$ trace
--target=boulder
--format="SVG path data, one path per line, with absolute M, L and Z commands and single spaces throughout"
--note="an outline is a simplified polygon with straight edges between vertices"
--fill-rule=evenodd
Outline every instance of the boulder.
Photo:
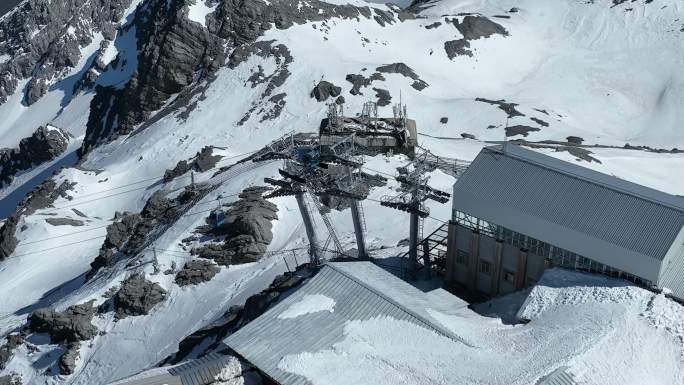
M 63 312 L 58 312 L 52 309 L 46 308 L 36 309 L 29 317 L 29 328 L 32 332 L 43 333 L 47 333 L 53 342 L 62 343 L 70 343 L 92 339 L 97 334 L 98 330 L 91 322 L 96 310 L 93 306 L 93 301 L 87 303 L 78 305 L 71 306 Z
M 80 355 L 79 348 L 80 350 L 80 342 L 73 342 L 68 344 L 66 352 L 61 355 L 58 361 L 58 365 L 59 371 L 61 375 L 68 375 L 73 374 L 76 367 L 76 362 Z
M 121 319 L 130 316 L 135 316 L 146 315 L 157 304 L 165 300 L 167 296 L 167 292 L 157 283 L 150 282 L 141 274 L 134 274 L 123 282 L 120 288 L 113 298 L 114 306 L 116 310 L 116 318 Z
M 377 88 L 373 88 L 373 89 L 376 93 L 376 97 L 378 98 L 377 103 L 378 106 L 386 106 L 390 104 L 392 98 L 388 90 Z
M 16 334 L 10 334 L 5 338 L 6 342 L 0 346 L 0 371 L 5 369 L 7 364 L 12 357 L 14 351 L 19 345 L 23 343 L 23 339 L 20 335 Z
M 566 139 L 568 143 L 575 144 L 577 144 L 578 145 L 583 143 L 584 139 L 580 137 L 576 136 L 568 136 Z
M 328 81 L 322 80 L 314 87 L 310 94 L 311 97 L 316 99 L 318 102 L 322 102 L 326 100 L 330 97 L 336 97 L 340 95 L 341 91 L 341 87 L 336 86 Z
M 182 270 L 178 272 L 175 278 L 175 282 L 180 286 L 194 285 L 209 281 L 220 271 L 220 268 L 211 262 L 204 260 L 197 260 L 193 261 L 190 261 L 185 264 Z

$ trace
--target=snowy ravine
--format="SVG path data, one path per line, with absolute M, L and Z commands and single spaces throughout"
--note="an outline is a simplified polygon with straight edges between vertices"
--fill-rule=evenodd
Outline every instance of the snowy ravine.
M 323 79 L 341 88 L 347 114 L 360 113 L 362 104 L 388 91 L 392 102 L 379 108 L 380 115 L 391 115 L 391 103 L 407 103 L 409 116 L 417 121 L 421 145 L 440 155 L 469 160 L 489 141 L 508 139 L 566 141 L 570 136 L 583 139 L 585 154 L 541 148 L 539 151 L 673 194 L 684 195 L 684 181 L 678 176 L 684 168 L 684 146 L 684 4 L 679 0 L 634 1 L 444 0 L 417 3 L 407 9 L 364 1 L 197 0 L 190 6 L 179 0 L 110 1 L 118 11 L 101 26 L 90 19 L 90 1 L 69 1 L 74 13 L 56 27 L 28 21 L 20 37 L 6 38 L 12 14 L 0 16 L 0 76 L 0 88 L 9 95 L 0 105 L 0 147 L 14 148 L 40 126 L 57 126 L 74 136 L 64 157 L 26 170 L 0 192 L 3 212 L 12 213 L 20 197 L 48 178 L 55 165 L 68 165 L 51 177 L 56 186 L 70 186 L 46 206 L 13 215 L 16 246 L 0 264 L 0 336 L 23 329 L 29 314 L 41 306 L 61 310 L 93 300 L 96 307 L 106 302 L 105 294 L 136 271 L 162 287 L 168 295 L 147 314 L 116 320 L 112 311 L 93 316 L 98 335 L 80 343 L 79 357 L 72 375 L 56 375 L 64 346 L 49 342 L 45 334 L 34 334 L 12 354 L 0 376 L 16 373 L 27 384 L 103 384 L 153 366 L 178 350 L 178 342 L 269 285 L 286 267 L 281 250 L 298 249 L 284 260 L 306 260 L 306 242 L 296 202 L 291 196 L 272 199 L 278 209 L 268 255 L 258 262 L 221 268 L 208 282 L 182 287 L 165 271 L 195 258 L 181 242 L 204 224 L 219 195 L 223 204 L 233 203 L 247 186 L 263 186 L 265 177 L 278 178 L 278 162 L 217 174 L 218 168 L 231 165 L 289 131 L 315 132 L 328 107 L 311 96 L 312 89 Z M 644 298 L 652 293 L 631 290 L 614 305 L 595 298 L 565 306 L 562 295 L 587 298 L 586 293 L 539 288 L 525 306 L 530 324 L 553 321 L 538 332 L 569 345 L 565 358 L 573 357 L 578 379 L 600 371 L 602 376 L 586 383 L 642 384 L 641 375 L 650 375 L 656 385 L 682 379 L 681 339 L 667 335 L 682 313 L 649 311 Z M 176 198 L 190 182 L 189 172 L 165 184 L 161 178 L 180 161 L 190 159 L 210 144 L 221 158 L 212 169 L 194 174 L 198 183 L 227 179 L 162 231 L 153 244 L 86 282 L 85 276 L 102 247 L 109 227 L 125 212 L 140 213 L 157 190 Z M 370 248 L 394 247 L 408 235 L 408 218 L 369 200 L 364 203 Z M 371 321 L 363 325 L 349 325 L 348 341 L 341 341 L 337 352 L 312 352 L 312 357 L 293 357 L 282 364 L 318 383 L 327 383 L 327 375 L 308 360 L 350 353 L 356 359 L 364 355 L 348 343 L 378 329 L 377 339 L 389 332 L 382 321 Z M 643 347 L 655 357 L 666 353 L 669 367 L 650 366 L 647 372 L 637 372 L 638 361 L 625 361 L 634 372 L 615 373 L 607 370 L 615 352 Z M 535 344 L 523 327 L 504 328 L 498 319 L 476 316 L 468 325 L 478 333 L 497 335 L 500 342 L 513 333 L 521 348 Z M 365 172 L 394 175 L 407 160 L 404 156 L 366 158 Z M 345 247 L 355 244 L 349 210 L 329 215 Z M 450 206 L 433 203 L 425 231 L 430 232 L 450 217 Z M 14 73 L 31 48 L 33 57 L 50 57 L 57 63 L 33 63 L 27 74 Z M 436 170 L 429 181 L 433 187 L 449 191 L 455 179 Z M 51 9 L 49 0 L 27 0 L 15 12 Z M 393 193 L 399 184 L 390 178 L 387 185 L 371 190 L 371 200 Z M 593 319 L 599 311 L 609 311 L 611 317 L 597 319 L 594 330 L 585 330 L 581 322 Z M 600 338 L 583 340 L 566 330 L 599 331 Z M 70 49 L 49 54 L 41 41 L 65 44 Z M 312 300 L 317 311 L 334 311 L 334 305 L 321 298 Z M 548 372 L 526 372 L 530 384 Z M 635 338 L 622 342 L 616 329 Z M 661 150 L 622 148 L 627 144 Z M 154 247 L 160 273 L 154 274 Z M 316 217 L 317 228 L 326 235 L 322 221 Z M 653 298 L 651 309 L 666 299 Z M 666 343 L 661 354 L 654 341 Z M 12 237 L 3 235 L 1 250 Z M 513 379 L 514 370 L 501 375 Z

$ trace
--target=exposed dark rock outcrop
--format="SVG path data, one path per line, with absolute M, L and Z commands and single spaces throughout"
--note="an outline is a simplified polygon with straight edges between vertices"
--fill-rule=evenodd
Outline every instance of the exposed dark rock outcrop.
M 0 230 L 0 261 L 5 259 L 14 252 L 18 242 L 15 236 L 18 224 L 22 215 L 29 215 L 40 209 L 50 207 L 58 197 L 63 197 L 67 199 L 73 199 L 66 193 L 76 184 L 65 180 L 58 187 L 56 182 L 52 179 L 48 179 L 29 193 L 25 199 L 17 206 L 17 210 L 6 219 Z
M 543 127 L 548 127 L 549 125 L 549 123 L 541 119 L 534 117 L 529 118 L 536 123 Z
M 377 103 L 378 106 L 386 106 L 390 104 L 392 98 L 388 90 L 379 88 L 373 88 L 373 89 L 376 93 L 376 97 L 378 98 Z
M 225 57 L 224 51 L 218 39 L 199 24 L 191 21 L 186 17 L 185 0 L 163 1 L 149 1 L 136 14 L 134 22 L 138 47 L 138 67 L 123 89 L 97 86 L 95 96 L 91 104 L 91 113 L 88 120 L 86 136 L 80 152 L 85 153 L 97 145 L 110 140 L 121 134 L 130 134 L 136 126 L 149 118 L 152 112 L 161 109 L 171 96 L 180 92 L 187 86 L 194 82 L 197 72 L 212 72 L 218 69 Z
M 541 130 L 537 127 L 533 127 L 524 125 L 516 125 L 508 127 L 505 128 L 506 136 L 509 137 L 518 135 L 527 136 L 529 132 L 534 132 L 539 131 Z
M 14 351 L 17 347 L 23 343 L 23 337 L 18 334 L 9 334 L 4 338 L 5 342 L 0 346 L 0 370 L 4 370 L 7 364 L 12 357 Z
M 237 124 L 243 124 L 255 113 L 260 113 L 262 121 L 278 116 L 284 107 L 286 94 L 274 92 L 289 74 L 287 68 L 291 59 L 285 45 L 256 40 L 266 31 L 272 28 L 286 29 L 295 24 L 310 21 L 322 21 L 334 18 L 352 19 L 362 17 L 369 18 L 374 17 L 371 8 L 348 5 L 337 5 L 315 0 L 304 3 L 294 0 L 281 0 L 276 7 L 264 0 L 224 0 L 206 19 L 206 28 L 200 24 L 187 20 L 186 0 L 149 0 L 136 14 L 134 22 L 138 47 L 138 67 L 132 77 L 121 90 L 111 87 L 96 87 L 96 94 L 92 102 L 85 140 L 80 153 L 84 154 L 99 144 L 109 141 L 119 135 L 131 133 L 135 127 L 149 118 L 154 111 L 158 111 L 171 97 L 189 87 L 198 85 L 203 82 L 210 82 L 218 69 L 225 65 L 232 68 L 260 50 L 269 56 L 280 55 L 278 69 L 269 81 L 265 75 L 251 80 L 256 81 L 268 81 L 272 84 L 261 98 L 257 105 L 253 105 Z M 396 10 L 381 18 L 384 23 L 402 16 L 403 12 Z
M 420 91 L 428 87 L 428 83 L 420 79 L 420 77 L 416 74 L 414 70 L 404 63 L 399 62 L 377 67 L 376 70 L 381 73 L 396 73 L 402 75 L 415 81 L 410 85 L 415 89 Z
M 86 275 L 86 279 L 91 279 L 101 268 L 111 266 L 120 258 L 125 258 L 136 255 L 143 250 L 149 235 L 157 227 L 172 223 L 178 218 L 197 195 L 199 192 L 189 187 L 173 200 L 166 198 L 163 192 L 159 191 L 153 194 L 139 214 L 127 213 L 118 221 L 107 226 L 107 235 L 101 247 L 98 255 L 90 265 L 91 269 Z
M 508 117 L 512 118 L 516 116 L 526 116 L 520 112 L 515 108 L 519 105 L 515 103 L 507 103 L 504 99 L 498 100 L 493 100 L 482 98 L 476 98 L 475 100 L 479 102 L 487 103 L 492 105 L 496 105 L 502 110 L 507 113 Z
M 476 40 L 482 38 L 487 38 L 496 34 L 504 36 L 508 36 L 509 35 L 506 29 L 502 26 L 482 16 L 476 16 L 470 15 L 464 17 L 460 24 L 455 17 L 452 21 L 454 25 L 461 33 L 466 40 Z
M 475 15 L 466 15 L 460 23 L 457 17 L 451 20 L 456 29 L 463 35 L 463 38 L 445 42 L 445 50 L 450 60 L 457 56 L 462 55 L 473 56 L 470 46 L 470 41 L 482 38 L 487 38 L 495 34 L 505 36 L 509 35 L 508 31 L 499 24 L 494 22 L 483 16 Z
M 76 367 L 76 363 L 80 355 L 80 342 L 71 342 L 66 347 L 66 351 L 60 357 L 58 361 L 58 365 L 59 371 L 61 375 L 68 375 L 73 374 Z
M 273 237 L 272 230 L 272 221 L 277 219 L 277 206 L 263 198 L 262 193 L 266 190 L 261 187 L 253 187 L 244 190 L 240 195 L 240 199 L 227 212 L 223 226 L 213 230 L 215 234 L 226 234 L 226 241 L 222 244 L 213 244 L 192 250 L 192 253 L 203 258 L 213 259 L 217 264 L 227 266 L 233 264 L 247 263 L 259 260 L 264 254 Z
M 322 80 L 317 84 L 311 92 L 310 97 L 315 98 L 318 102 L 322 102 L 326 100 L 330 97 L 336 97 L 340 95 L 341 91 L 341 87 L 336 86 L 328 81 Z
M 71 136 L 64 130 L 54 127 L 49 126 L 39 128 L 29 137 L 22 139 L 17 149 L 0 149 L 0 187 L 7 184 L 11 183 L 18 172 L 28 170 L 37 165 L 53 160 L 63 153 L 67 148 Z
M 361 89 L 370 86 L 373 81 L 384 81 L 385 79 L 380 72 L 376 72 L 368 78 L 362 75 L 358 74 L 348 74 L 345 79 L 352 84 L 352 89 L 350 90 L 350 94 L 355 95 L 362 95 Z
M 575 144 L 582 144 L 584 140 L 583 138 L 576 136 L 568 136 L 566 139 L 568 143 Z
M 195 285 L 209 281 L 220 271 L 219 267 L 210 261 L 204 260 L 195 260 L 187 262 L 184 266 L 183 269 L 178 272 L 175 278 L 175 282 L 180 286 Z
M 36 309 L 29 317 L 29 328 L 32 332 L 43 333 L 47 333 L 53 342 L 58 343 L 71 343 L 81 341 L 89 340 L 96 336 L 98 330 L 91 322 L 96 310 L 92 301 L 87 303 L 72 306 L 61 312 L 46 308 Z
M 53 226 L 83 226 L 84 222 L 83 221 L 70 218 L 48 218 L 44 220 L 49 224 Z
M 60 1 L 40 0 L 30 0 L 21 4 L 16 10 L 0 21 L 0 55 L 7 55 L 12 59 L 0 64 L 0 104 L 5 103 L 8 96 L 15 93 L 21 79 L 30 79 L 24 95 L 24 102 L 30 105 L 44 95 L 50 85 L 66 76 L 71 69 L 76 66 L 81 58 L 80 48 L 91 44 L 94 33 L 101 32 L 106 39 L 113 39 L 119 21 L 133 0 L 64 0 Z
M 447 124 L 448 122 L 448 117 L 443 117 L 441 118 L 440 119 L 440 123 L 443 124 Z
M 116 310 L 116 317 L 120 319 L 130 316 L 134 316 L 147 315 L 152 308 L 157 304 L 163 301 L 167 295 L 166 291 L 158 284 L 146 280 L 144 276 L 140 274 L 136 274 L 125 280 L 113 298 L 113 303 Z
M 176 166 L 171 170 L 166 171 L 163 178 L 164 182 L 168 182 L 186 173 L 191 170 L 198 172 L 205 172 L 215 167 L 215 166 L 223 157 L 220 155 L 213 155 L 214 147 L 212 146 L 206 146 L 191 159 L 178 162 Z
M 18 216 L 12 215 L 6 219 L 4 223 L 0 229 L 0 261 L 4 260 L 12 254 L 16 248 L 18 241 L 15 235 L 17 227 L 18 220 Z
M 246 123 L 255 113 L 261 115 L 260 123 L 278 117 L 285 105 L 285 93 L 273 94 L 276 89 L 282 86 L 290 75 L 289 66 L 294 60 L 288 48 L 284 44 L 273 45 L 274 41 L 260 41 L 250 45 L 244 45 L 239 47 L 232 53 L 228 64 L 229 68 L 234 68 L 252 55 L 264 57 L 271 57 L 275 59 L 277 68 L 271 75 L 259 77 L 258 83 L 266 83 L 264 90 L 257 101 L 253 102 L 251 107 L 239 121 L 238 126 Z M 253 84 L 258 80 L 253 80 Z
M 2 376 L 0 376 L 0 385 L 22 385 L 22 380 L 21 378 L 18 374 L 14 373 L 13 374 Z
M 444 44 L 445 51 L 450 60 L 458 56 L 467 56 L 472 57 L 473 55 L 472 51 L 470 51 L 470 44 L 467 40 L 463 39 L 447 41 Z

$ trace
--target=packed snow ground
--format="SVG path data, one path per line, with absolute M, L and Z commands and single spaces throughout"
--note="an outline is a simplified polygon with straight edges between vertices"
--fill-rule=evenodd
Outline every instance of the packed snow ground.
M 273 58 L 251 57 L 233 70 L 222 68 L 186 120 L 170 114 L 139 133 L 97 148 L 80 167 L 62 170 L 55 179 L 77 182 L 70 201 L 60 198 L 53 207 L 21 219 L 18 248 L 11 259 L 0 263 L 0 293 L 22 293 L 3 296 L 0 305 L 0 335 L 19 327 L 33 308 L 52 305 L 60 309 L 92 299 L 103 302 L 102 295 L 133 271 L 144 271 L 169 292 L 169 299 L 144 316 L 115 321 L 107 315 L 94 321 L 105 334 L 83 344 L 76 374 L 66 377 L 47 376 L 44 369 L 61 350 L 57 346 L 39 343 L 37 353 L 21 348 L 3 373 L 19 372 L 29 384 L 98 384 L 129 375 L 154 365 L 177 349 L 178 341 L 261 289 L 286 268 L 280 255 L 240 267 L 225 268 L 210 282 L 190 288 L 178 288 L 167 275 L 152 276 L 150 264 L 115 270 L 109 279 L 82 285 L 83 278 L 117 212 L 139 212 L 152 194 L 162 188 L 175 192 L 190 180 L 184 177 L 164 186 L 160 180 L 165 171 L 208 145 L 223 147 L 221 166 L 228 165 L 289 131 L 315 131 L 327 107 L 309 97 L 312 86 L 322 78 L 342 87 L 348 114 L 359 112 L 364 101 L 375 99 L 373 87 L 387 89 L 397 103 L 400 91 L 411 118 L 417 119 L 421 144 L 440 155 L 471 160 L 488 141 L 502 140 L 507 115 L 496 106 L 475 101 L 476 96 L 521 104 L 516 108 L 528 116 L 509 119 L 509 124 L 533 125 L 532 116 L 550 123 L 526 138 L 530 140 L 561 140 L 570 135 L 581 136 L 589 143 L 684 148 L 682 101 L 684 97 L 684 39 L 674 26 L 684 13 L 680 0 L 664 0 L 645 5 L 640 2 L 611 8 L 612 1 L 581 2 L 568 0 L 473 1 L 443 0 L 424 11 L 425 18 L 380 27 L 374 20 L 336 20 L 298 25 L 286 30 L 270 30 L 262 38 L 287 45 L 295 61 L 289 66 L 290 76 L 277 92 L 287 92 L 285 109 L 278 118 L 261 122 L 257 113 L 241 127 L 236 123 L 253 105 L 270 106 L 260 98 L 267 84 L 252 85 L 247 79 L 261 66 L 268 77 L 279 67 Z M 631 287 L 607 290 L 602 282 L 576 293 L 549 285 L 532 292 L 524 314 L 532 319 L 528 326 L 504 326 L 500 320 L 471 313 L 443 316 L 446 327 L 464 326 L 455 331 L 481 348 L 472 350 L 389 319 L 349 324 L 347 339 L 333 350 L 285 360 L 283 365 L 317 383 L 335 383 L 316 361 L 350 356 L 342 382 L 366 370 L 386 370 L 370 358 L 384 358 L 393 340 L 391 330 L 406 327 L 412 337 L 403 347 L 427 346 L 424 357 L 433 357 L 445 372 L 430 371 L 417 353 L 393 354 L 397 371 L 377 380 L 423 384 L 410 371 L 414 369 L 436 383 L 454 383 L 448 375 L 468 383 L 493 381 L 499 383 L 530 383 L 562 364 L 589 384 L 633 383 L 649 374 L 655 384 L 682 384 L 681 346 L 670 330 L 681 330 L 682 314 L 665 299 Z M 0 108 L 0 146 L 13 147 L 40 125 L 52 123 L 82 139 L 92 94 L 80 94 L 61 107 L 66 82 L 30 107 L 22 107 L 19 94 Z M 591 148 L 601 164 L 582 161 L 582 165 L 672 193 L 684 195 L 684 179 L 671 177 L 684 169 L 684 154 L 654 153 L 634 150 Z M 447 59 L 442 43 L 461 37 L 442 15 L 476 11 L 491 18 L 514 7 L 521 8 L 508 19 L 492 18 L 511 34 L 472 41 L 474 56 Z M 392 247 L 408 236 L 408 217 L 373 201 L 394 193 L 399 184 L 390 178 L 386 187 L 374 189 L 365 205 L 369 248 Z M 279 210 L 270 251 L 307 246 L 295 199 L 274 198 Z M 159 257 L 162 270 L 191 258 L 176 245 L 205 220 L 206 213 L 184 217 L 155 242 Z M 346 74 L 372 74 L 377 66 L 404 61 L 430 86 L 421 92 L 409 87 L 412 81 L 397 74 L 384 74 L 386 80 L 361 90 L 365 95 L 350 96 Z M 198 204 L 196 211 L 206 210 L 219 195 L 230 196 L 251 185 L 263 185 L 263 177 L 278 177 L 276 162 L 234 177 Z M 135 66 L 135 31 L 132 27 L 119 36 L 112 47 L 132 64 L 105 72 L 98 81 L 110 86 L 126 80 Z M 395 175 L 405 156 L 366 158 L 365 172 Z M 349 211 L 331 213 L 331 218 L 345 248 L 354 246 L 353 228 Z M 450 218 L 450 205 L 430 204 L 432 218 L 426 219 L 426 234 Z M 76 218 L 74 208 L 87 215 L 84 227 L 52 226 L 45 222 L 46 215 Z M 449 191 L 455 179 L 436 170 L 431 176 L 431 186 Z M 99 45 L 85 47 L 81 69 Z M 500 377 L 491 378 L 497 371 L 481 368 L 490 360 L 501 370 Z M 568 153 L 542 150 L 565 160 L 578 161 Z M 17 182 L 1 192 L 7 195 L 23 186 Z M 216 169 L 197 176 L 198 181 L 209 180 Z M 460 140 L 461 133 L 473 133 L 478 140 Z M 617 289 L 630 293 L 614 299 L 610 294 Z M 366 349 L 352 342 L 362 339 L 371 343 Z M 391 115 L 390 106 L 380 108 L 380 115 Z M 442 25 L 434 30 L 424 28 L 438 20 Z M 322 222 L 316 218 L 318 231 L 327 234 Z M 152 258 L 148 249 L 142 260 Z

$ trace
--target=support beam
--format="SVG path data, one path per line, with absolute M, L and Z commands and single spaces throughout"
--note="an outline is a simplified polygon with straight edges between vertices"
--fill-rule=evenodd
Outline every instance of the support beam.
M 358 202 L 351 198 L 351 207 L 352 217 L 356 240 L 359 259 L 367 259 L 368 255 L 367 254 L 365 243 L 364 228 L 363 230 L 362 219 L 359 210 Z
M 320 256 L 318 246 L 318 241 L 316 235 L 312 218 L 305 201 L 304 192 L 299 190 L 295 195 L 296 200 L 300 211 L 305 228 L 307 236 L 309 243 L 309 250 L 311 258 L 311 262 L 315 265 L 320 264 Z
M 418 240 L 419 220 L 419 216 L 417 212 L 411 212 L 410 219 L 410 227 L 409 250 L 409 276 L 415 279 L 418 266 L 418 260 L 417 256 L 418 252 Z

